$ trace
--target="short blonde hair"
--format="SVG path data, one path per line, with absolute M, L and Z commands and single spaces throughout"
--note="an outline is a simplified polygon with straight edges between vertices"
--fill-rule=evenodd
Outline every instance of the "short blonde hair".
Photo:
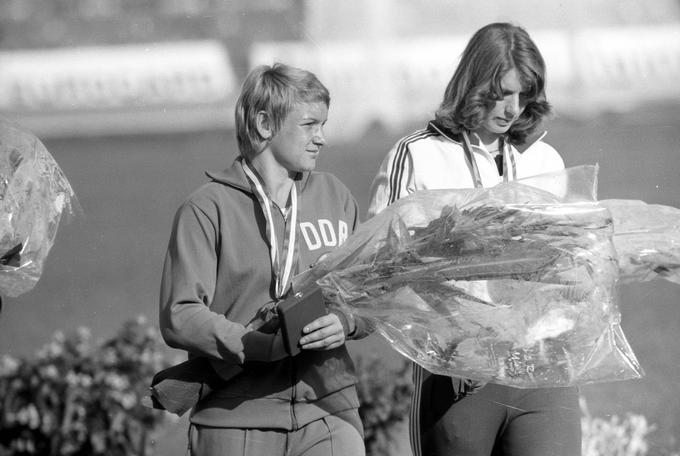
M 260 152 L 262 145 L 266 139 L 259 134 L 257 127 L 257 114 L 262 111 L 266 112 L 273 125 L 274 134 L 278 131 L 295 104 L 301 103 L 322 102 L 328 107 L 330 103 L 330 97 L 328 89 L 321 83 L 313 73 L 281 63 L 276 63 L 272 66 L 264 65 L 256 67 L 248 74 L 243 83 L 240 94 L 235 106 L 235 120 L 237 139 L 240 154 L 247 158 L 251 158 Z

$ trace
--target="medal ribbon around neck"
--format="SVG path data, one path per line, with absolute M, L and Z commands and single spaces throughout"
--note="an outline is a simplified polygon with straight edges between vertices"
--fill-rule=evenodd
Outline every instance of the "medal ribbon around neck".
M 503 154 L 503 181 L 508 183 L 510 172 L 512 173 L 512 180 L 516 180 L 517 176 L 515 158 L 511 151 L 509 146 L 507 146 L 505 140 L 501 137 L 499 140 L 499 153 Z M 482 188 L 483 186 L 480 174 L 476 162 L 472 153 L 472 150 L 467 132 L 463 131 L 462 133 L 463 141 L 463 146 L 467 163 L 473 178 L 475 188 Z
M 255 171 L 248 165 L 246 161 L 242 160 L 242 167 L 260 204 L 266 220 L 266 230 L 270 251 L 271 264 L 275 279 L 275 294 L 277 299 L 282 298 L 286 293 L 298 252 L 296 243 L 297 221 L 299 213 L 298 197 L 295 182 L 293 182 L 290 193 L 291 205 L 291 216 L 290 223 L 285 222 L 285 236 L 283 250 L 281 256 L 286 257 L 282 268 L 279 254 L 278 243 L 271 209 L 272 203 Z

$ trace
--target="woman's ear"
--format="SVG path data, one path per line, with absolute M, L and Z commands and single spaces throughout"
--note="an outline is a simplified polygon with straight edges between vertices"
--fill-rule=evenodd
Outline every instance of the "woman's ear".
M 265 111 L 258 111 L 256 118 L 256 125 L 258 133 L 260 137 L 267 141 L 271 139 L 273 135 L 273 131 L 272 124 L 268 115 Z

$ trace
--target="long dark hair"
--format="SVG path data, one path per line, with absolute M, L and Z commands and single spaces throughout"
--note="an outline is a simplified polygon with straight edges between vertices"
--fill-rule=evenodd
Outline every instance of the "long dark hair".
M 545 90 L 545 63 L 539 50 L 524 28 L 507 23 L 492 23 L 478 30 L 469 41 L 462 55 L 459 63 L 446 89 L 443 100 L 435 114 L 435 120 L 445 128 L 456 134 L 464 130 L 473 131 L 480 127 L 487 114 L 493 107 L 496 101 L 503 98 L 501 80 L 506 73 L 512 69 L 517 71 L 526 101 L 526 105 L 521 115 L 513 124 L 505 136 L 510 143 L 517 145 L 523 144 L 537 128 L 543 119 L 551 113 L 551 108 L 546 99 Z

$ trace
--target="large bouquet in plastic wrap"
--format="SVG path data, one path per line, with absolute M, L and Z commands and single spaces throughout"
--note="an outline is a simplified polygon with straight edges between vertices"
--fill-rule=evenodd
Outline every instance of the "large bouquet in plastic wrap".
M 485 189 L 421 191 L 402 199 L 366 222 L 341 246 L 308 271 L 295 278 L 292 289 L 302 294 L 319 285 L 327 301 L 358 317 L 368 319 L 396 350 L 432 372 L 521 387 L 562 386 L 641 377 L 642 371 L 621 329 L 615 288 L 621 276 L 628 281 L 648 280 L 658 274 L 677 279 L 680 254 L 678 238 L 679 211 L 670 209 L 657 211 L 641 202 L 595 202 L 597 166 L 585 166 Z M 639 220 L 624 229 L 617 239 L 618 220 Z M 644 223 L 664 228 L 662 232 L 640 228 Z M 669 239 L 667 229 L 673 232 L 674 240 Z
M 6 121 L 0 120 L 0 296 L 15 297 L 32 289 L 41 276 L 44 262 L 53 244 L 62 215 L 66 210 L 69 214 L 76 203 L 72 188 L 56 162 L 36 136 Z

